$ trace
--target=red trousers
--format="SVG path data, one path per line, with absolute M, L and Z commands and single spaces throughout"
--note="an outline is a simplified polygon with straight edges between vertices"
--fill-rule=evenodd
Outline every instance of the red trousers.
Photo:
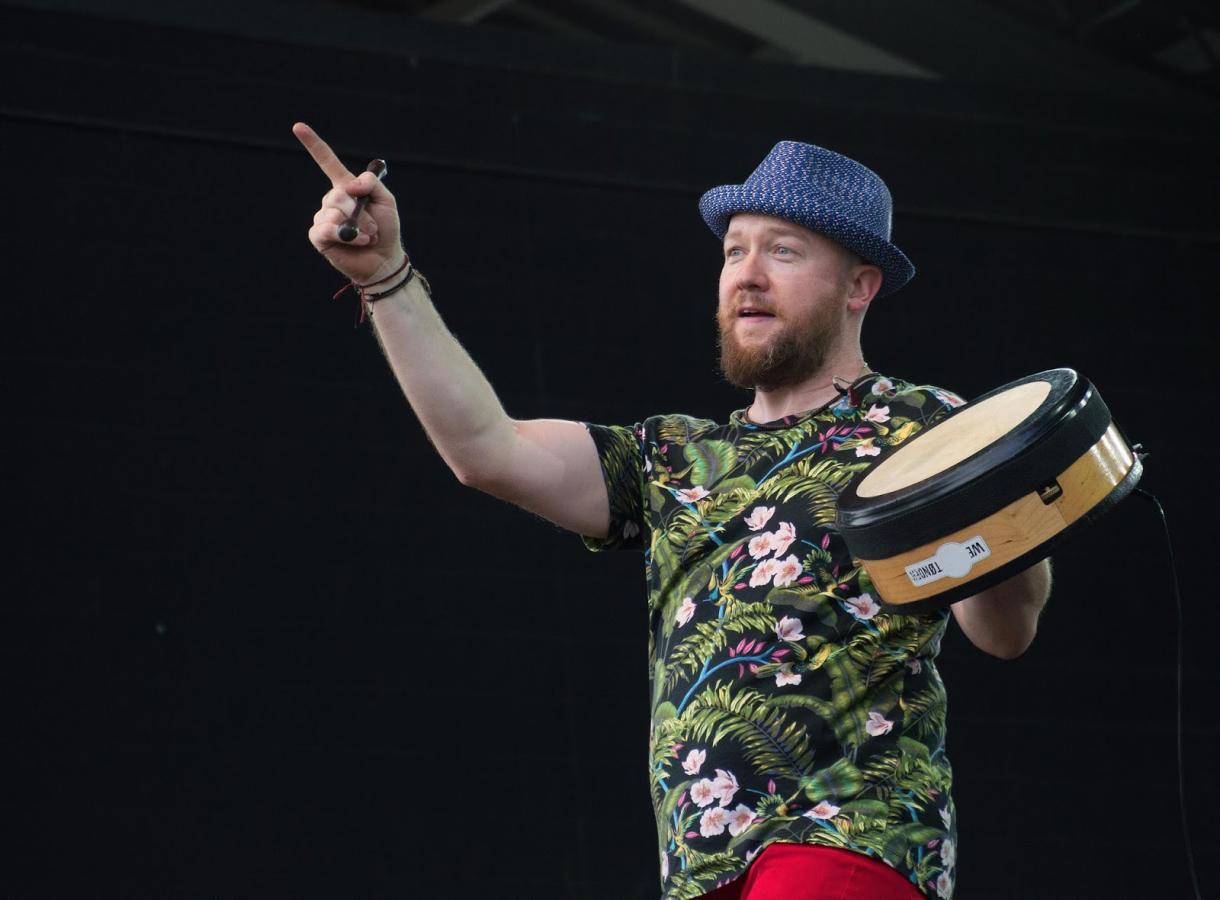
M 752 863 L 745 874 L 734 881 L 705 895 L 705 900 L 925 900 L 924 896 L 911 882 L 882 862 L 857 852 L 809 845 L 775 843 L 768 846 Z

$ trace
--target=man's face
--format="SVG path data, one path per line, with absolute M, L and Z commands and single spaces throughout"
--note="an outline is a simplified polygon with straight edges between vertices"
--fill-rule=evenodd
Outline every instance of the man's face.
M 846 301 L 852 262 L 850 255 L 837 244 L 801 226 L 771 216 L 741 212 L 733 217 L 724 241 L 724 259 L 719 288 L 718 326 L 722 373 L 729 382 L 743 388 L 768 390 L 799 383 L 819 371 L 844 333 Z

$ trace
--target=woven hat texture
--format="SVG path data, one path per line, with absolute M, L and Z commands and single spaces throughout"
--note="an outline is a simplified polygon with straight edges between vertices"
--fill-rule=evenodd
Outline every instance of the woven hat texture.
M 711 231 L 723 240 L 733 214 L 746 212 L 769 214 L 802 225 L 839 243 L 882 271 L 883 281 L 877 296 L 891 294 L 909 282 L 916 269 L 904 253 L 891 243 L 892 198 L 886 184 L 875 172 L 850 158 L 815 145 L 792 141 L 779 142 L 742 185 L 723 185 L 707 191 L 699 201 L 700 212 Z

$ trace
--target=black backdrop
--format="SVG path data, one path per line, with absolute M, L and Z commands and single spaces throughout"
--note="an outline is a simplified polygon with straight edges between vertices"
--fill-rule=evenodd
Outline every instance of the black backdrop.
M 975 394 L 1041 368 L 1068 364 L 1094 380 L 1130 437 L 1152 450 L 1144 482 L 1169 508 L 1186 595 L 1185 754 L 1195 851 L 1206 863 L 1216 842 L 1214 609 L 1210 608 L 1212 363 L 1211 274 L 1217 253 L 1215 105 L 977 90 L 679 56 L 522 41 L 519 62 L 504 62 L 503 38 L 431 26 L 447 52 L 375 53 L 0 7 L 6 89 L 0 123 L 7 182 L 3 235 L 9 281 L 3 333 L 8 531 L 3 598 L 6 896 L 502 896 L 641 898 L 656 896 L 654 837 L 645 779 L 646 682 L 640 558 L 588 555 L 571 535 L 460 486 L 435 456 L 349 303 L 328 299 L 341 280 L 312 252 L 304 235 L 325 183 L 288 131 L 294 119 L 312 122 L 353 166 L 387 157 L 407 240 L 450 326 L 484 368 L 511 414 L 628 423 L 662 410 L 718 417 L 748 400 L 715 377 L 713 316 L 718 249 L 694 209 L 703 188 L 743 178 L 778 138 L 813 140 L 858 157 L 885 174 L 897 199 L 895 238 L 921 270 L 912 285 L 871 312 L 864 349 L 874 368 Z M 1057 584 L 1036 645 L 1015 663 L 988 659 L 951 631 L 943 656 L 962 831 L 959 897 L 1187 896 L 1175 757 L 1175 615 L 1167 558 L 1153 509 L 1134 497 L 1057 554 Z

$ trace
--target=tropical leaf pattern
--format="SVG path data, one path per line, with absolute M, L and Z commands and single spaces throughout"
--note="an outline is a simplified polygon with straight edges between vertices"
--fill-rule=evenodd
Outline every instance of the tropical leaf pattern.
M 839 493 L 898 444 L 931 426 L 961 399 L 938 388 L 914 385 L 873 373 L 822 409 L 759 426 L 737 410 L 725 425 L 681 415 L 656 416 L 632 427 L 587 425 L 598 449 L 612 509 L 609 538 L 584 538 L 590 549 L 643 549 L 647 572 L 652 710 L 648 764 L 658 830 L 663 897 L 695 898 L 739 876 L 762 848 L 776 840 L 845 848 L 885 861 L 930 897 L 951 897 L 956 861 L 956 825 L 945 745 L 945 689 L 934 664 L 949 614 L 893 615 L 879 609 L 866 573 L 855 564 L 834 526 Z

